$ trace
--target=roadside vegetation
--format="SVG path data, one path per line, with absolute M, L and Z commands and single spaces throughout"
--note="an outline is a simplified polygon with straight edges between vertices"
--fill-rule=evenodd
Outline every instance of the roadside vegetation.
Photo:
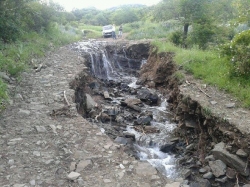
M 70 21 L 73 14 L 64 12 L 61 6 L 52 2 L 49 4 L 37 2 L 39 1 L 27 0 L 22 0 L 16 1 L 6 0 L 4 1 L 0 1 L 0 76 L 0 112 L 4 107 L 9 95 L 6 82 L 6 76 L 19 80 L 20 73 L 29 67 L 32 58 L 38 58 L 44 56 L 46 51 L 51 50 L 63 45 L 79 40 L 83 36 L 77 27 L 67 27 L 66 23 Z

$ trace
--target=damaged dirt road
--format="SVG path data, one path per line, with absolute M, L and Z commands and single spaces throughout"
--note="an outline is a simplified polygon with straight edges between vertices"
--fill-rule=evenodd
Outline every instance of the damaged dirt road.
M 33 70 L 22 75 L 22 81 L 17 85 L 11 85 L 13 98 L 11 98 L 11 103 L 1 115 L 0 124 L 0 187 L 29 187 L 33 186 L 42 187 L 58 187 L 75 186 L 98 187 L 102 186 L 117 187 L 123 187 L 140 186 L 142 187 L 163 186 L 173 181 L 168 181 L 147 162 L 140 162 L 129 156 L 123 151 L 123 146 L 114 143 L 109 137 L 102 133 L 98 127 L 93 125 L 88 122 L 77 113 L 76 107 L 74 101 L 74 90 L 70 88 L 70 83 L 79 77 L 79 74 L 85 74 L 86 68 L 81 58 L 67 47 L 63 47 L 51 53 L 44 58 L 39 60 L 39 64 L 43 64 L 43 68 L 36 71 Z

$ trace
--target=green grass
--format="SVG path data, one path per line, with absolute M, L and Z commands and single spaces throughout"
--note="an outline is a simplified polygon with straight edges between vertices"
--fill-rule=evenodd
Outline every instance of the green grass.
M 124 33 L 129 33 L 129 36 L 128 34 L 127 39 L 133 40 L 146 39 L 157 39 L 164 38 L 168 37 L 169 34 L 175 30 L 179 29 L 179 24 L 178 22 L 174 20 L 171 20 L 167 22 L 155 23 L 157 22 L 144 21 L 140 21 L 127 24 L 124 24 Z
M 79 27 L 79 29 L 84 31 L 84 37 L 89 38 L 98 38 L 102 37 L 102 26 L 95 26 L 91 25 L 79 24 L 78 29 Z
M 77 30 L 74 31 L 70 30 L 70 32 L 60 29 L 58 25 L 54 23 L 54 25 L 50 27 L 48 31 L 40 34 L 34 32 L 30 33 L 26 33 L 17 41 L 13 43 L 8 44 L 0 43 L 0 72 L 5 72 L 10 75 L 14 77 L 18 77 L 22 71 L 28 68 L 31 58 L 38 58 L 43 56 L 47 50 L 51 50 L 51 45 L 54 48 L 65 45 L 72 42 L 80 40 L 81 36 L 78 34 Z M 7 87 L 3 80 L 0 77 L 0 103 L 5 102 L 8 97 Z M 1 110 L 1 105 L 0 108 Z
M 205 83 L 216 86 L 220 89 L 228 92 L 235 96 L 238 100 L 242 101 L 244 107 L 250 107 L 250 78 L 233 77 L 229 75 L 230 69 L 230 65 L 228 61 L 224 58 L 220 58 L 218 51 L 208 50 L 210 51 L 203 51 L 196 48 L 190 49 L 183 49 L 179 48 L 168 42 L 156 41 L 152 42 L 152 44 L 157 47 L 159 53 L 162 52 L 175 52 L 174 60 L 177 64 L 181 66 L 188 72 L 193 74 L 195 78 L 202 79 Z

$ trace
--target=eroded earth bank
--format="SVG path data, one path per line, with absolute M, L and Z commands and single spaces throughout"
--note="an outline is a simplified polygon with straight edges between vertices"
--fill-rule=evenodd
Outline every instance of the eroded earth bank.
M 110 42 L 90 40 L 73 44 L 49 53 L 42 59 L 33 59 L 34 67 L 32 71 L 23 74 L 21 83 L 6 75 L 6 80 L 13 96 L 7 109 L 1 114 L 0 125 L 0 186 L 9 187 L 39 186 L 43 187 L 66 186 L 80 186 L 93 187 L 108 186 L 168 187 L 183 186 L 187 187 L 232 186 L 242 186 L 247 187 L 249 182 L 249 131 L 250 115 L 248 110 L 239 107 L 239 103 L 228 95 L 187 75 L 180 77 L 178 72 L 183 70 L 174 64 L 172 58 L 174 54 L 170 53 L 157 54 L 157 49 L 152 48 L 149 42 L 130 42 L 120 41 Z

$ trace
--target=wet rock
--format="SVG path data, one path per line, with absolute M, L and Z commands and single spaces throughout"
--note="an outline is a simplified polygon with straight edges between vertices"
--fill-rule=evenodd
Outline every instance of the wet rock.
M 135 105 L 128 104 L 127 106 L 132 109 L 138 112 L 141 112 L 141 108 L 139 106 Z
M 211 187 L 211 186 L 210 182 L 206 179 L 199 179 L 199 180 L 195 182 L 191 182 L 189 186 L 192 187 Z
M 127 98 L 124 102 L 128 105 L 137 105 L 142 103 L 140 99 L 134 98 Z
M 181 171 L 181 174 L 184 179 L 185 179 L 191 175 L 191 170 L 189 169 L 185 169 Z
M 165 153 L 171 152 L 175 146 L 175 143 L 173 142 L 169 142 L 171 143 L 167 143 L 163 145 L 160 147 L 160 151 L 164 152 Z
M 189 151 L 194 149 L 195 145 L 196 144 L 191 143 L 193 144 L 188 144 L 190 145 L 186 146 L 186 150 L 188 150 Z
M 226 182 L 228 178 L 225 176 L 221 178 L 217 178 L 214 180 L 221 183 L 225 183 Z
M 67 178 L 70 180 L 75 180 L 82 174 L 75 172 L 71 172 L 71 173 L 67 175 Z
M 139 162 L 137 167 L 135 168 L 136 174 L 146 176 L 156 175 L 157 173 L 156 169 L 149 163 L 147 162 Z
M 144 116 L 146 117 L 141 117 L 138 119 L 134 121 L 134 125 L 151 125 L 152 118 L 149 116 Z
M 123 135 L 127 138 L 129 138 L 133 140 L 134 142 L 136 140 L 135 135 L 135 134 L 127 132 L 123 132 Z
M 204 167 L 204 168 L 199 169 L 199 172 L 202 173 L 206 173 L 207 172 L 207 168 Z
M 206 162 L 211 161 L 215 161 L 215 159 L 213 155 L 208 155 L 210 156 L 205 157 L 205 161 L 208 161 Z
M 100 86 L 100 84 L 96 82 L 93 82 L 89 84 L 89 87 L 94 90 L 95 88 L 95 90 L 99 90 Z
M 117 143 L 121 144 L 126 145 L 128 142 L 127 138 L 122 137 L 118 137 L 113 141 L 116 143 Z
M 211 179 L 213 177 L 213 173 L 211 172 L 209 172 L 203 175 L 204 180 L 205 179 Z
M 235 179 L 236 175 L 236 171 L 234 169 L 227 167 L 226 176 L 230 179 Z
M 209 161 L 209 165 L 212 171 L 213 175 L 215 175 L 215 177 L 219 177 L 223 175 L 225 175 L 226 171 L 226 164 L 220 160 L 216 160 L 214 161 Z
M 93 108 L 97 106 L 97 104 L 89 94 L 86 94 L 86 104 L 87 110 L 91 110 Z
M 185 123 L 186 127 L 191 128 L 198 128 L 198 125 L 196 121 L 191 119 L 187 119 L 186 121 L 185 119 Z
M 238 151 L 237 149 L 236 155 L 238 155 L 240 157 L 244 158 L 248 157 L 248 155 L 244 150 L 240 149 Z
M 241 159 L 237 156 L 228 152 L 225 148 L 225 143 L 221 142 L 221 143 L 216 144 L 213 150 L 212 151 L 213 154 L 216 159 L 220 159 L 221 160 L 229 166 L 235 169 L 241 173 L 242 175 L 247 176 L 249 175 L 249 169 L 245 170 L 246 163 Z
M 137 92 L 137 96 L 141 101 L 146 102 L 149 104 L 157 104 L 158 102 L 159 97 L 156 95 L 158 94 L 152 93 L 147 89 L 142 89 Z
M 108 91 L 104 91 L 103 96 L 104 94 L 104 98 L 110 100 L 111 99 L 109 94 Z
M 120 111 L 118 107 L 112 107 L 108 108 L 108 115 L 112 116 L 116 116 L 119 112 Z

